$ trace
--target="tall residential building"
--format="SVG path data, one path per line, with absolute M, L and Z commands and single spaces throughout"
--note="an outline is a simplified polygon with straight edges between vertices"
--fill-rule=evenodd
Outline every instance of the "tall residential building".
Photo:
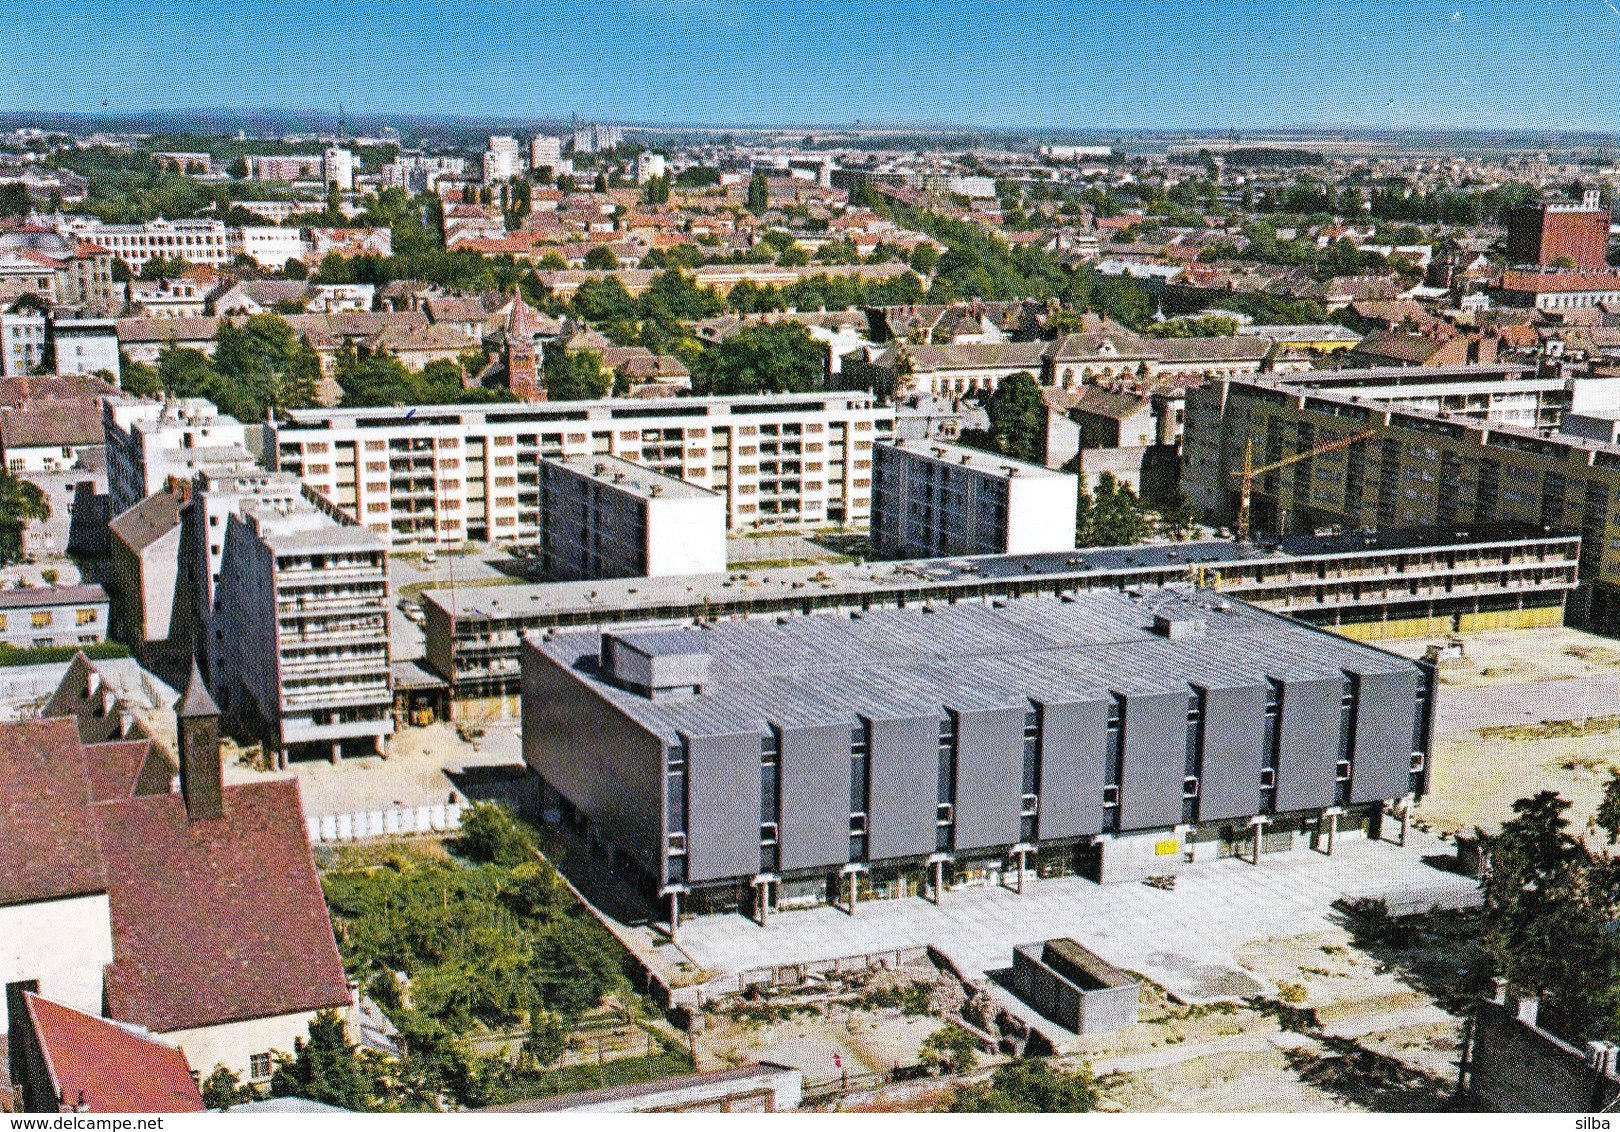
M 634 170 L 635 178 L 638 184 L 643 184 L 655 178 L 665 176 L 667 168 L 667 163 L 664 155 L 648 152 L 644 152 L 636 157 L 634 164 Z
M 1078 477 L 977 449 L 935 442 L 897 440 L 876 445 L 874 453 L 871 535 L 874 554 L 887 558 L 1071 551 L 1076 541 Z
M 347 192 L 354 188 L 354 164 L 352 152 L 339 146 L 329 146 L 324 151 L 321 164 L 323 180 L 327 187 Z
M 103 401 L 103 418 L 111 515 L 115 517 L 164 487 L 172 479 L 187 483 L 202 468 L 251 467 L 257 462 L 249 449 L 249 427 L 222 413 L 205 399 L 191 398 L 162 401 L 130 399 Z
M 539 459 L 614 455 L 715 492 L 726 499 L 728 529 L 864 525 L 871 507 L 872 445 L 891 432 L 895 413 L 865 392 L 570 402 L 476 406 L 432 406 L 294 411 L 272 426 L 267 448 L 278 468 L 298 474 L 314 491 L 396 546 L 454 546 L 467 540 L 537 543 L 541 532 Z
M 1524 424 L 1372 398 L 1356 386 L 1313 388 L 1295 381 L 1257 377 L 1216 380 L 1188 394 L 1182 482 L 1192 502 L 1217 522 L 1231 523 L 1237 516 L 1241 470 L 1246 450 L 1258 466 L 1342 440 L 1354 442 L 1254 478 L 1251 505 L 1252 527 L 1259 532 L 1307 531 L 1329 525 L 1368 530 L 1422 526 L 1451 531 L 1500 522 L 1526 523 L 1547 531 L 1581 535 L 1580 571 L 1589 620 L 1601 625 L 1620 619 L 1620 520 L 1613 509 L 1620 500 L 1620 446 L 1581 436 L 1542 432 L 1535 421 Z M 1510 594 L 1499 608 L 1510 628 L 1516 605 Z M 1484 406 L 1488 398 L 1476 390 L 1467 398 Z M 1583 414 L 1595 411 L 1577 401 L 1572 408 Z M 1510 394 L 1516 382 L 1501 383 Z
M 558 169 L 562 160 L 562 138 L 551 135 L 536 135 L 530 140 L 529 161 L 531 169 L 549 168 L 554 171 Z
M 378 536 L 327 511 L 305 496 L 294 500 L 257 498 L 244 501 L 226 522 L 224 549 L 210 622 L 217 661 L 215 696 L 223 713 L 242 734 L 260 738 L 284 765 L 291 757 L 381 753 L 393 730 L 388 627 L 387 551 Z
M 548 580 L 564 580 L 704 574 L 726 570 L 726 510 L 723 496 L 613 456 L 592 456 L 561 460 L 543 459 L 539 462 L 542 518 L 541 563 Z
M 483 179 L 486 184 L 509 180 L 520 172 L 520 147 L 516 138 L 508 136 L 491 136 L 488 140 L 488 147 L 483 156 Z
M 1603 271 L 1606 266 L 1606 253 L 1611 221 L 1609 210 L 1601 207 L 1599 190 L 1587 190 L 1580 204 L 1572 202 L 1537 202 L 1508 209 L 1506 220 L 1508 230 L 1507 253 L 1509 265 L 1551 266 L 1562 260 L 1570 267 L 1584 271 Z

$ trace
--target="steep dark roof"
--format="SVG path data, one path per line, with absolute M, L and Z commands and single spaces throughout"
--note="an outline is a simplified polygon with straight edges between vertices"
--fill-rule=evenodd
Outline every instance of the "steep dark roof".
M 104 443 L 101 403 L 96 397 L 61 397 L 30 400 L 26 406 L 0 408 L 0 446 L 6 450 L 45 447 L 82 447 Z
M 58 899 L 106 890 L 105 870 L 96 840 L 92 835 L 91 788 L 77 728 L 72 719 L 41 719 L 0 725 L 0 837 L 0 906 Z
M 200 1112 L 206 1109 L 184 1052 L 129 1031 L 111 1021 L 67 1007 L 31 993 L 22 996 L 52 1087 L 65 1105 L 82 1105 L 82 1112 L 106 1113 Z
M 216 717 L 221 713 L 206 688 L 194 655 L 186 689 L 176 708 L 177 718 Z
M 349 993 L 309 846 L 296 782 L 281 779 L 227 787 L 222 819 L 191 822 L 179 794 L 143 797 L 94 806 L 110 891 L 115 962 L 107 970 L 106 996 L 110 1015 L 162 1033 L 228 1022 L 350 1005 Z

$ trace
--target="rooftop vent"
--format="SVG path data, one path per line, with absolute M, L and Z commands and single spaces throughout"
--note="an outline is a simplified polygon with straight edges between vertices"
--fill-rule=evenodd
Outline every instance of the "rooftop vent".
M 1177 641 L 1189 639 L 1203 630 L 1205 623 L 1184 613 L 1167 614 L 1159 613 L 1154 616 L 1154 632 L 1172 641 Z

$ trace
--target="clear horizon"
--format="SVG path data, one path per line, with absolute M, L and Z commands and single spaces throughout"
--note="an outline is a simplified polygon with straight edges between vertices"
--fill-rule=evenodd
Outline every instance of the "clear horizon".
M 832 8 L 799 0 L 626 0 L 610 6 L 562 0 L 540 9 L 514 3 L 431 0 L 409 7 L 362 0 L 336 8 L 181 0 L 159 6 L 119 0 L 0 0 L 14 53 L 0 79 L 0 107 L 14 113 L 132 115 L 290 107 L 294 114 L 402 115 L 561 120 L 572 113 L 656 129 L 847 127 L 1107 131 L 1329 130 L 1614 132 L 1620 124 L 1620 9 L 1608 0 L 1410 0 L 1315 0 L 1061 3 L 1054 0 L 853 0 Z

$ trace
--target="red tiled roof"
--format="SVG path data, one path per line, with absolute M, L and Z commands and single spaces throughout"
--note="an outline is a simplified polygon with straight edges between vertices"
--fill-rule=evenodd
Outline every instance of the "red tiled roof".
M 1570 272 L 1544 273 L 1508 270 L 1503 272 L 1500 287 L 1504 290 L 1538 293 L 1554 293 L 1620 290 L 1620 273 L 1592 272 Z
M 59 899 L 107 890 L 104 866 L 92 830 L 91 789 L 75 721 L 69 718 L 13 722 L 0 727 L 0 831 L 0 906 Z
M 66 1007 L 29 992 L 23 996 L 52 1087 L 67 1107 L 82 1104 L 82 1111 L 101 1113 L 198 1112 L 207 1110 L 183 1052 L 126 1030 L 110 1021 Z
M 136 795 L 149 758 L 153 752 L 151 740 L 144 738 L 137 740 L 123 740 L 89 745 L 84 748 L 92 800 L 98 802 L 125 800 Z
M 226 787 L 223 818 L 189 821 L 181 795 L 148 796 L 95 806 L 110 890 L 115 961 L 107 970 L 106 996 L 110 1015 L 159 1032 L 350 1005 L 348 989 L 308 843 L 296 782 L 281 780 Z

